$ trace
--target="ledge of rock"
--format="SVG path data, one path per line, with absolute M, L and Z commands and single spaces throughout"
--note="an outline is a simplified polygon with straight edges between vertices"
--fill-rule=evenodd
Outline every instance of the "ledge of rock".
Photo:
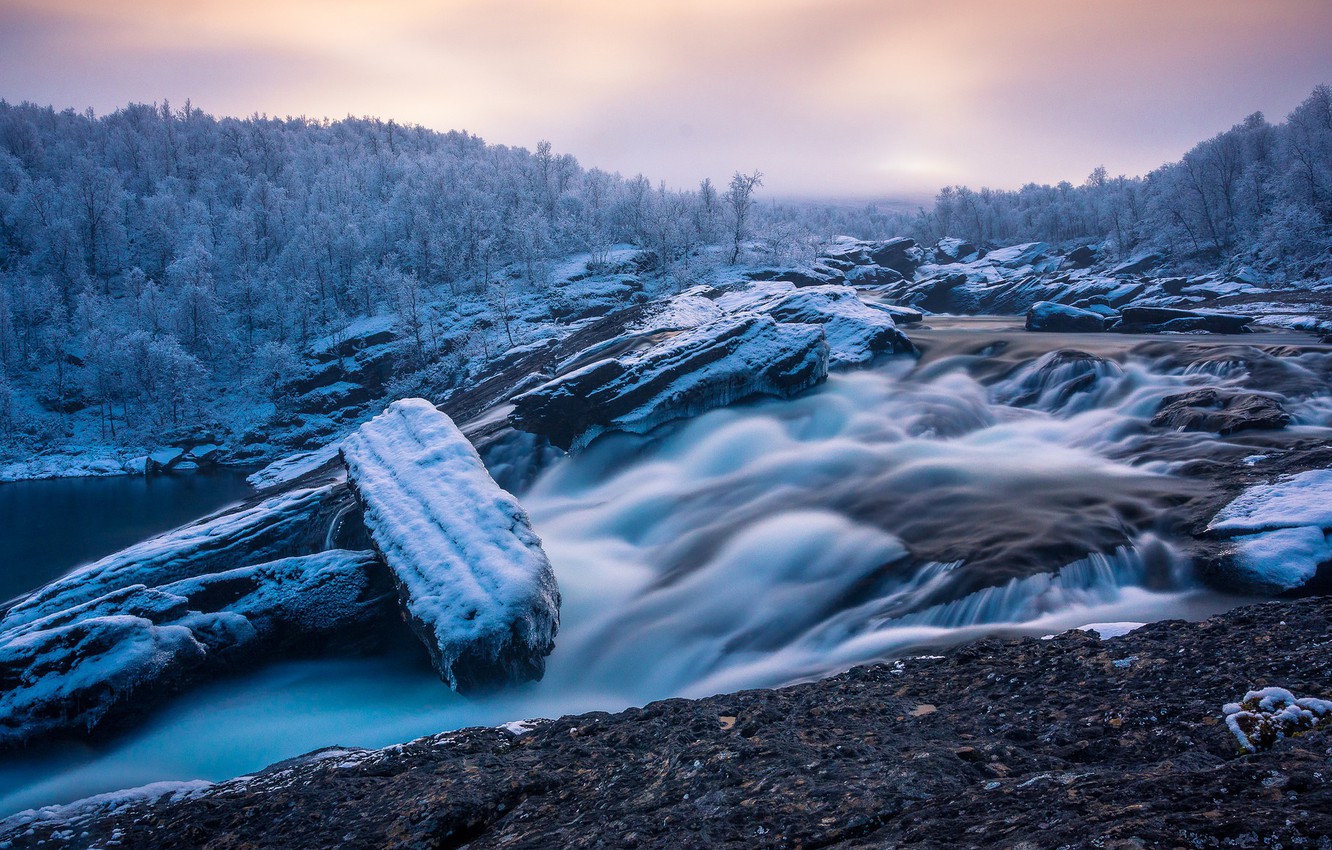
M 313 647 L 352 633 L 386 617 L 391 610 L 392 589 L 374 553 L 332 550 L 149 587 L 139 583 L 0 631 L 0 747 L 20 745 L 52 735 L 86 734 L 107 723 L 128 719 L 203 678 L 256 661 L 265 661 L 287 654 L 313 654 Z
M 692 700 L 674 699 L 612 714 L 598 713 L 450 732 L 382 750 L 330 748 L 230 782 L 165 784 L 16 815 L 0 823 L 0 840 L 16 846 L 106 847 L 110 839 L 141 850 L 301 845 L 307 848 L 753 847 L 1314 847 L 1332 831 L 1332 783 L 1326 776 L 1332 733 L 1325 724 L 1247 753 L 1226 726 L 1225 708 L 1258 687 L 1277 686 L 1309 698 L 1328 698 L 1332 666 L 1325 644 L 1332 599 L 1315 598 L 1241 608 L 1200 623 L 1166 620 L 1105 641 L 1092 631 L 1070 631 L 1051 639 L 983 640 L 936 655 L 859 668 L 820 682 Z
M 771 317 L 750 312 L 720 316 L 650 345 L 588 364 L 514 397 L 510 423 L 517 429 L 540 434 L 562 449 L 579 449 L 607 430 L 646 433 L 663 422 L 689 417 L 757 394 L 789 397 L 826 379 L 830 346 L 818 325 L 780 323 Z

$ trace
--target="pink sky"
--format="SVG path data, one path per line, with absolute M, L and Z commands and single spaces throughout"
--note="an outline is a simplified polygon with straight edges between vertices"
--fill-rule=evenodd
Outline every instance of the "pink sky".
M 493 142 L 533 147 L 543 137 L 584 163 L 690 187 L 705 175 L 721 181 L 736 169 L 765 171 L 766 194 L 854 197 L 916 197 L 952 182 L 1012 187 L 1028 181 L 1080 181 L 1099 163 L 1114 173 L 1140 174 L 1259 109 L 1278 121 L 1319 83 L 1332 81 L 1332 3 L 1327 0 L 582 0 L 451 0 L 368 3 L 342 0 L 0 0 L 0 98 L 107 112 L 132 101 L 191 100 L 211 114 L 374 115 L 441 129 L 465 129 Z

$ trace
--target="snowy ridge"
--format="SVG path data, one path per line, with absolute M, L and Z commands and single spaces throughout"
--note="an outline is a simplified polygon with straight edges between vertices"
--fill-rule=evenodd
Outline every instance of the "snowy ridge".
M 413 628 L 425 644 L 440 675 L 451 687 L 462 690 L 488 683 L 541 678 L 558 626 L 559 595 L 552 568 L 520 504 L 491 479 L 474 448 L 448 417 L 422 398 L 398 401 L 346 439 L 341 449 L 352 483 L 364 507 L 366 526 L 392 572 Z

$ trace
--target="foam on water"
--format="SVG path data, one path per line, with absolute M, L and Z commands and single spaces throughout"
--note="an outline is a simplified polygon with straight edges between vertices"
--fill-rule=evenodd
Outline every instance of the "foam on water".
M 110 744 L 20 755 L 0 763 L 0 813 L 153 781 L 227 778 L 321 746 L 379 746 L 457 727 L 600 709 L 614 710 L 668 696 L 695 696 L 806 679 L 882 658 L 1007 630 L 1041 635 L 1089 622 L 1142 621 L 1218 611 L 1234 602 L 1199 591 L 1156 520 L 1187 482 L 1111 459 L 1129 452 L 1162 394 L 1191 384 L 1198 376 L 1156 374 L 1141 363 L 1054 374 L 1026 408 L 1003 403 L 1010 396 L 941 361 L 924 377 L 901 361 L 880 369 L 843 375 L 793 401 L 766 402 L 715 411 L 644 437 L 612 434 L 544 472 L 522 498 L 556 571 L 564 601 L 560 634 L 544 681 L 504 693 L 467 700 L 444 689 L 412 647 L 393 657 L 282 664 L 195 691 L 171 704 L 136 731 Z M 1057 388 L 1088 373 L 1090 403 Z

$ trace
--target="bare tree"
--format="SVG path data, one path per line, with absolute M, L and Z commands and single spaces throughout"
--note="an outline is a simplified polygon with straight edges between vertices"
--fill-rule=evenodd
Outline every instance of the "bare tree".
M 730 263 L 735 264 L 738 258 L 741 243 L 745 235 L 747 223 L 753 204 L 753 191 L 762 184 L 762 173 L 756 170 L 752 175 L 745 175 L 737 171 L 732 178 L 724 198 L 731 212 L 733 247 Z

